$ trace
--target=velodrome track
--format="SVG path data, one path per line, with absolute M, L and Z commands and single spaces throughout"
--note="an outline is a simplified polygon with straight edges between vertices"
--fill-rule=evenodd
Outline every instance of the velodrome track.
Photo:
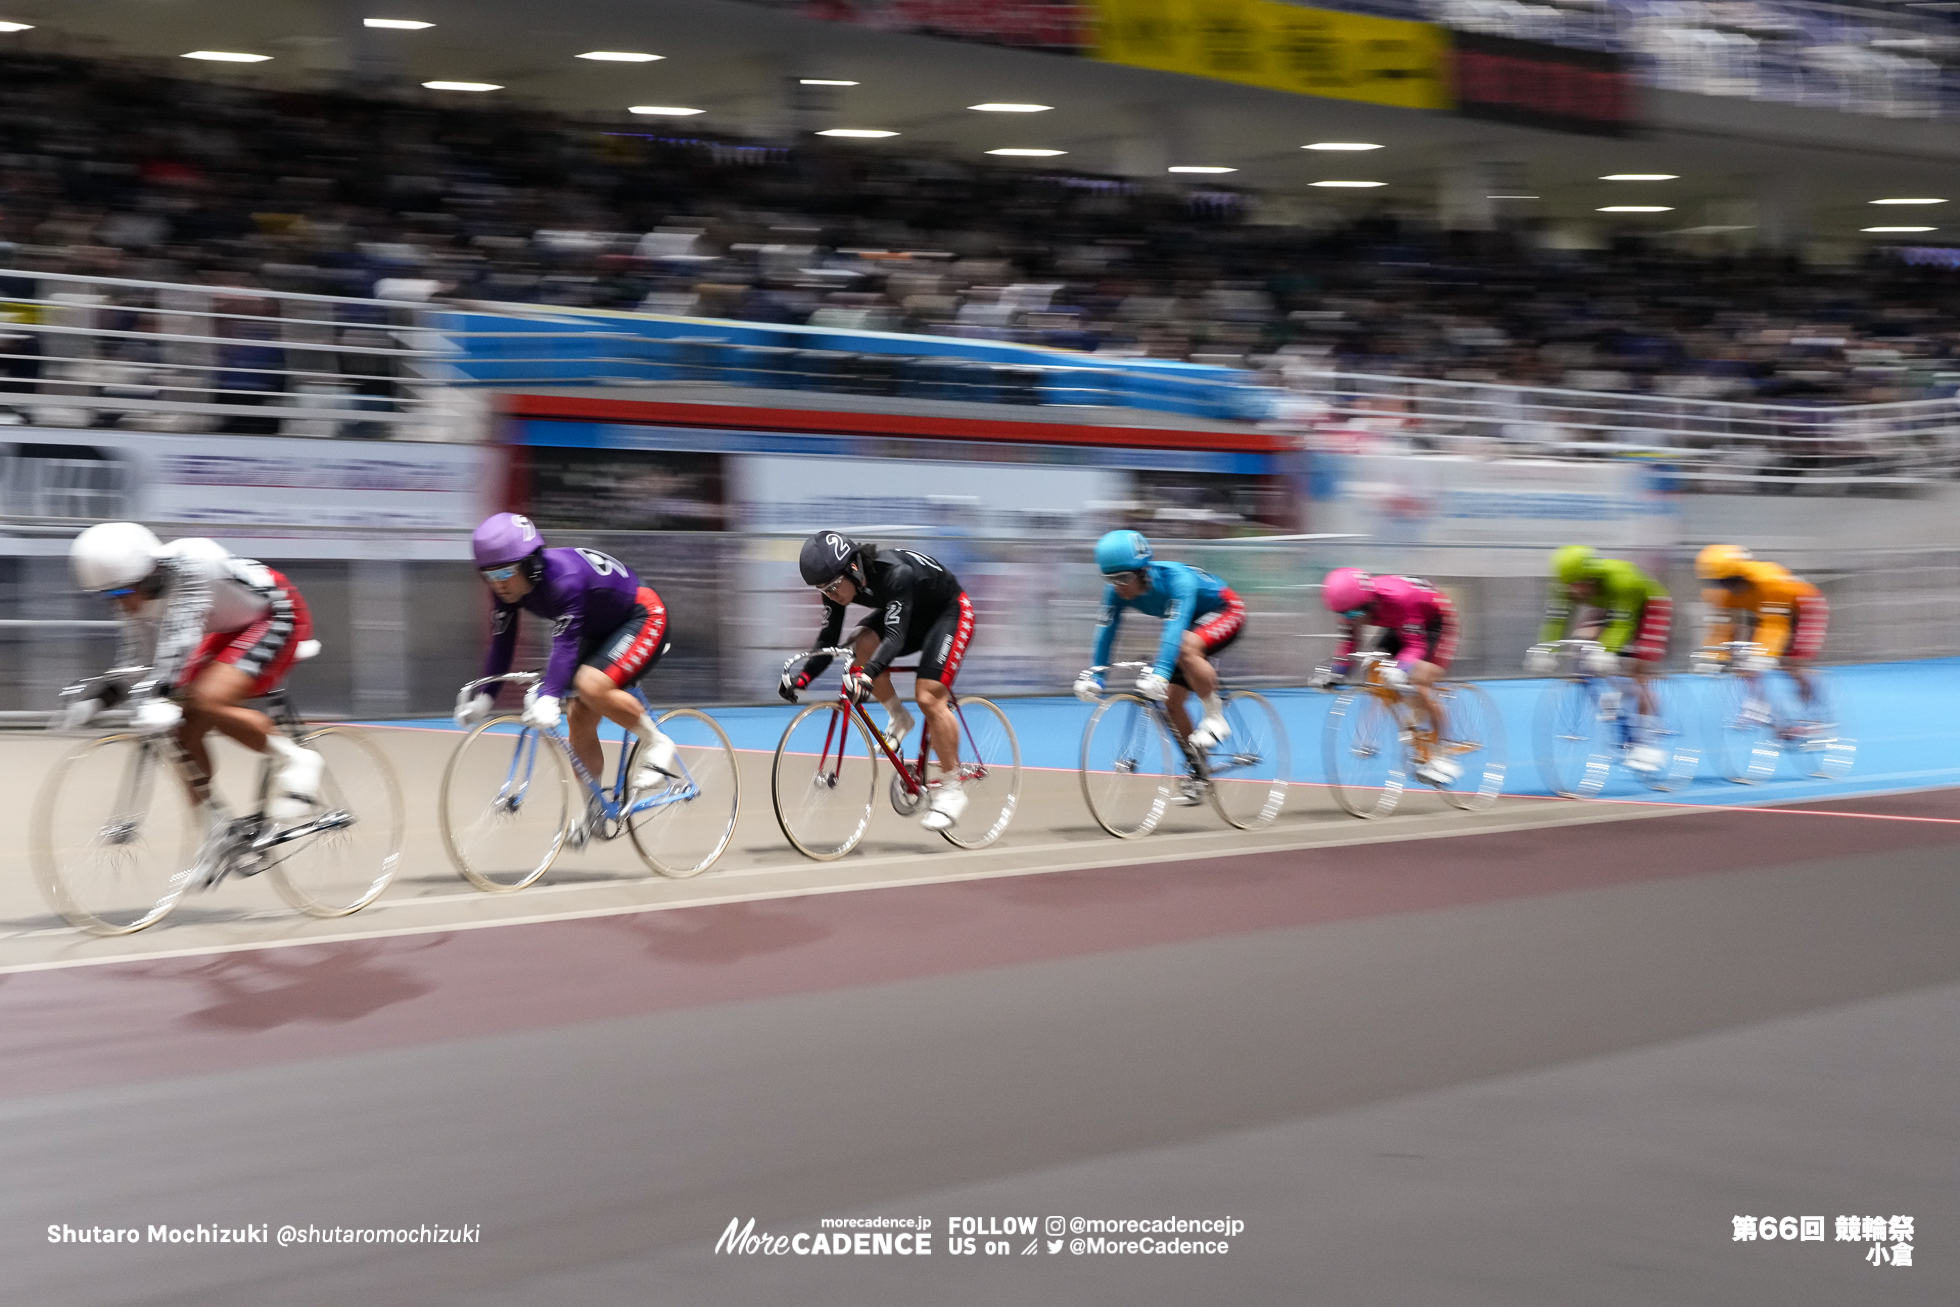
M 1951 1301 L 1955 1209 L 1949 1148 L 1960 1124 L 1960 909 L 1953 894 L 1960 819 L 1953 733 L 1960 666 L 1841 668 L 1838 688 L 1860 740 L 1859 769 L 1841 786 L 1801 780 L 1582 804 L 1521 795 L 1469 819 L 1424 794 L 1380 824 L 1343 818 L 1308 784 L 1273 829 L 1246 837 L 1199 809 L 1143 843 L 1111 841 L 1090 823 L 1067 771 L 1029 771 L 1014 833 L 997 850 L 965 854 L 883 811 L 861 856 L 819 867 L 785 849 L 768 811 L 765 754 L 745 754 L 745 819 L 725 863 L 692 882 L 648 881 L 624 845 L 567 858 L 548 882 L 520 895 L 485 897 L 453 877 L 435 838 L 430 790 L 454 733 L 407 725 L 379 729 L 410 793 L 411 839 L 405 874 L 381 905 L 344 922 L 301 922 L 256 881 L 225 885 L 130 941 L 85 940 L 53 922 L 30 885 L 18 830 L 6 836 L 0 911 L 9 1254 L 0 1271 L 20 1301 L 75 1303 L 1554 1303 Z M 1229 1217 L 1247 1222 L 1226 1256 L 1057 1254 L 952 1256 L 948 1217 Z M 50 1245 L 47 1225 L 481 1223 L 481 1243 L 453 1248 Z M 933 1217 L 933 1256 L 731 1257 L 710 1251 L 731 1217 L 788 1234 L 853 1215 Z M 1913 1214 L 1920 1264 L 1873 1269 L 1853 1243 L 1734 1244 L 1734 1215 Z M 1066 768 L 1083 711 L 1070 700 L 1013 704 L 1027 763 Z M 1280 695 L 1303 779 L 1317 779 L 1319 697 Z M 25 796 L 62 742 L 0 737 L 0 764 Z M 783 711 L 718 712 L 740 747 L 772 745 Z M 1535 685 L 1498 685 L 1522 760 Z

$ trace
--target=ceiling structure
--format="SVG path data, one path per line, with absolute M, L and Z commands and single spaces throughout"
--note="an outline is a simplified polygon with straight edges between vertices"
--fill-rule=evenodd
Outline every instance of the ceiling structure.
M 784 138 L 797 132 L 847 127 L 897 133 L 849 142 L 850 148 L 926 152 L 983 162 L 994 149 L 1058 150 L 1053 166 L 1187 185 L 1229 185 L 1269 196 L 1272 212 L 1438 206 L 1540 216 L 1579 230 L 1703 231 L 1780 229 L 1809 241 L 1901 240 L 1860 231 L 1871 226 L 1930 226 L 1929 242 L 1960 233 L 1960 134 L 1947 125 L 1645 91 L 1647 131 L 1625 139 L 1585 136 L 1479 121 L 1444 113 L 1295 95 L 1069 57 L 954 42 L 809 19 L 737 0 L 315 0 L 0 0 L 0 18 L 34 26 L 0 36 L 0 46 L 158 60 L 171 74 L 277 86 L 319 85 L 355 75 L 449 102 L 513 99 L 616 122 L 620 130 Z M 264 63 L 216 63 L 180 57 L 196 49 L 270 56 Z M 420 90 L 425 81 L 493 83 L 502 89 L 480 93 Z M 991 101 L 1052 106 L 1033 113 L 980 112 L 969 107 Z M 579 58 L 590 51 L 655 54 L 657 61 L 621 62 Z M 1312 151 L 1301 147 L 1324 141 L 1380 144 L 1367 152 Z M 366 28 L 364 18 L 429 22 L 422 30 Z M 1869 202 L 1889 198 L 1945 198 L 1945 205 L 1882 207 Z M 630 106 L 701 109 L 695 116 L 632 115 Z M 1672 174 L 1668 181 L 1600 181 L 1616 173 Z M 1234 168 L 1232 173 L 1170 174 L 1171 167 Z M 1378 188 L 1326 188 L 1326 181 L 1379 181 Z M 849 86 L 801 86 L 802 78 L 854 82 Z

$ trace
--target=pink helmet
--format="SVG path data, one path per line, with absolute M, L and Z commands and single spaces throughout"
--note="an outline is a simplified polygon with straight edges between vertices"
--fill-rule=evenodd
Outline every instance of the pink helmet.
M 1366 607 L 1372 602 L 1371 583 L 1372 579 L 1363 569 L 1347 567 L 1333 570 L 1327 574 L 1323 587 L 1323 602 L 1329 610 L 1336 613 L 1345 613 Z
M 1371 588 L 1374 598 L 1379 601 L 1392 605 L 1406 603 L 1417 594 L 1417 586 L 1402 576 L 1386 575 L 1373 578 Z

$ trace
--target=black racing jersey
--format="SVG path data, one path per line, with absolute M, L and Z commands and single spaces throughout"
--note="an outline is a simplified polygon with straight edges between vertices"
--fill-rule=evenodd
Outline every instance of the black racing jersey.
M 909 549 L 888 549 L 864 546 L 855 559 L 868 584 L 859 590 L 852 602 L 878 611 L 883 639 L 863 670 L 874 677 L 885 671 L 906 649 L 908 635 L 914 630 L 925 631 L 947 605 L 956 602 L 963 589 L 955 576 L 934 558 Z M 816 647 L 836 646 L 842 635 L 846 606 L 825 596 L 826 620 L 817 638 Z M 831 664 L 830 656 L 812 657 L 805 672 L 813 680 Z

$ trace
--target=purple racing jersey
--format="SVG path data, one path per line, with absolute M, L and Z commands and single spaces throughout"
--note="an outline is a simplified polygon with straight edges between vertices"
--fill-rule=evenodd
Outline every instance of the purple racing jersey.
M 539 694 L 564 698 L 585 647 L 615 632 L 629 618 L 643 586 L 632 569 L 603 552 L 587 548 L 551 548 L 543 551 L 543 572 L 534 588 L 514 605 L 494 599 L 490 643 L 482 674 L 488 678 L 508 672 L 515 651 L 519 608 L 553 621 L 552 647 Z

